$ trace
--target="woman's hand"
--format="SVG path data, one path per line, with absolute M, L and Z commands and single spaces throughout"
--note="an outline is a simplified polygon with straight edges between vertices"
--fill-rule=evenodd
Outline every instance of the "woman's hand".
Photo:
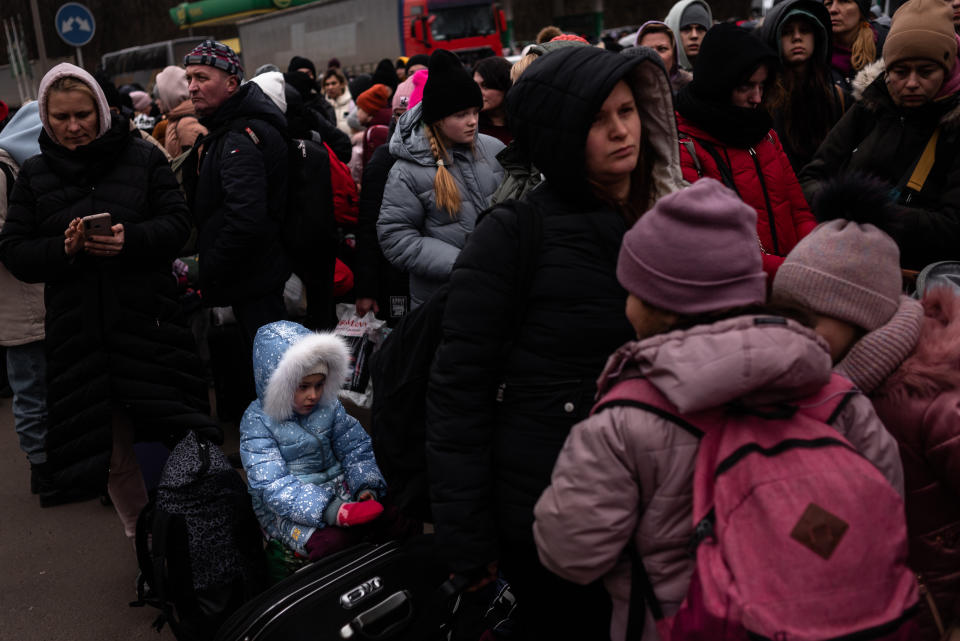
M 84 236 L 82 228 L 82 221 L 79 217 L 74 219 L 69 223 L 67 228 L 64 233 L 65 238 L 64 245 L 64 251 L 67 256 L 75 256 L 80 250 L 84 248 Z
M 379 307 L 374 298 L 359 298 L 355 300 L 356 312 L 359 317 L 364 317 L 371 309 L 375 314 L 380 312 Z
M 357 497 L 357 501 L 360 502 L 374 499 L 374 496 L 371 490 L 365 490 L 360 492 Z
M 114 236 L 91 236 L 85 240 L 84 245 L 85 250 L 91 255 L 105 257 L 115 256 L 119 254 L 123 247 L 124 243 L 124 229 L 123 224 L 118 223 L 111 227 Z

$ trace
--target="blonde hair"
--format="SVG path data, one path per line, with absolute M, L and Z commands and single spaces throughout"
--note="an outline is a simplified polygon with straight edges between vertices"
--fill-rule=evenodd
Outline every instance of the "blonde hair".
M 435 202 L 438 208 L 447 210 L 452 220 L 456 218 L 461 206 L 461 197 L 456 183 L 452 175 L 446 168 L 445 164 L 449 161 L 443 135 L 434 124 L 424 124 L 424 131 L 430 146 L 432 155 L 437 162 L 437 168 L 434 183 Z
M 511 66 L 510 74 L 511 81 L 514 85 L 524 72 L 535 60 L 539 58 L 539 54 L 531 52 L 527 53 Z
M 867 20 L 860 23 L 859 30 L 851 48 L 851 66 L 857 71 L 876 60 L 877 55 L 876 44 L 873 30 Z
M 54 81 L 50 86 L 47 92 L 47 99 L 52 92 L 56 91 L 63 92 L 74 91 L 78 91 L 85 94 L 90 97 L 93 102 L 95 107 L 97 106 L 97 98 L 90 86 L 78 78 L 70 76 L 63 76 Z

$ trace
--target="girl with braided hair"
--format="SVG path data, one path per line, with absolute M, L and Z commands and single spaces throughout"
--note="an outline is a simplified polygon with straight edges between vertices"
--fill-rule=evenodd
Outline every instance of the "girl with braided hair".
M 384 255 L 396 267 L 409 273 L 411 308 L 423 303 L 448 279 L 461 248 L 503 177 L 503 170 L 495 158 L 504 145 L 497 139 L 478 133 L 478 115 L 483 103 L 480 89 L 453 53 L 443 50 L 432 53 L 422 101 L 402 116 L 390 141 L 390 152 L 397 160 L 390 172 L 377 225 L 378 238 Z

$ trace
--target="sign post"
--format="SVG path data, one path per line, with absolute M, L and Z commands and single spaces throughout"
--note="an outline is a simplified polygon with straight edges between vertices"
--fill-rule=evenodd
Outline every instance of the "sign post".
M 62 5 L 58 10 L 55 17 L 55 26 L 58 34 L 64 42 L 76 48 L 78 66 L 83 68 L 83 61 L 81 47 L 89 43 L 95 32 L 95 21 L 93 15 L 86 6 L 73 2 L 69 2 Z

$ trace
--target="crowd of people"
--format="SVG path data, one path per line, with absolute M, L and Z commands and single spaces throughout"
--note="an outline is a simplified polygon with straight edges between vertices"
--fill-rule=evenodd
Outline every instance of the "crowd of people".
M 780 0 L 752 30 L 717 19 L 706 0 L 679 0 L 664 18 L 647 20 L 618 52 L 550 27 L 512 63 L 501 57 L 483 58 L 467 69 L 451 51 L 381 61 L 374 73 L 349 75 L 334 58 L 321 73 L 310 59 L 294 55 L 286 71 L 264 64 L 250 78 L 239 55 L 225 44 L 208 39 L 157 75 L 149 93 L 63 62 L 45 73 L 37 101 L 22 105 L 0 128 L 0 331 L 18 438 L 30 466 L 31 488 L 44 508 L 97 497 L 113 504 L 129 538 L 149 495 L 134 444 L 149 442 L 172 448 L 189 430 L 222 443 L 224 426 L 210 412 L 210 372 L 219 356 L 207 349 L 207 308 L 230 309 L 245 412 L 239 421 L 239 455 L 262 532 L 288 572 L 364 540 L 400 539 L 423 531 L 423 524 L 394 505 L 367 432 L 338 399 L 350 361 L 343 341 L 332 333 L 338 301 L 397 328 L 432 301 L 444 301 L 425 399 L 425 466 L 436 552 L 470 592 L 486 598 L 507 583 L 518 605 L 485 639 L 716 638 L 717 624 L 769 638 L 941 639 L 960 632 L 960 286 L 934 277 L 960 258 L 960 0 L 907 0 L 889 20 L 874 16 L 867 0 Z M 760 564 L 744 579 L 732 557 L 762 552 L 837 582 L 779 607 L 779 590 L 813 589 Z M 290 249 L 289 226 L 315 212 L 291 211 L 307 188 L 331 221 L 307 257 Z M 725 542 L 750 518 L 763 520 L 763 547 Z M 303 180 L 297 160 L 317 148 L 324 157 L 318 175 Z M 721 473 L 751 484 L 728 510 Z M 765 441 L 777 432 L 801 434 L 816 423 L 819 439 Z M 838 448 L 858 455 L 851 469 L 835 470 Z M 723 577 L 709 573 L 709 554 L 726 554 Z M 885 530 L 856 531 L 868 509 Z M 291 303 L 293 281 L 302 283 L 307 309 Z M 719 461 L 733 435 L 749 443 Z M 740 462 L 786 455 L 782 466 Z M 746 595 L 759 590 L 770 598 L 744 607 Z M 730 601 L 715 615 L 717 591 Z

